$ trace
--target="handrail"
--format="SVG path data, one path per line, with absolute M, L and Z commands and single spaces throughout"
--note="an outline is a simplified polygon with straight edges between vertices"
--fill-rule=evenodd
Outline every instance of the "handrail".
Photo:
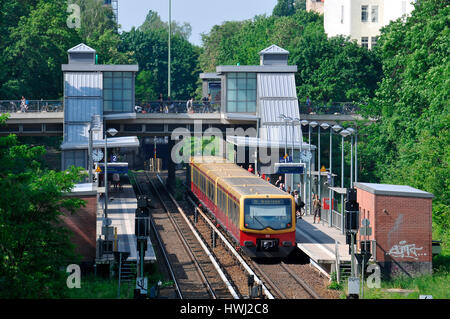
M 0 113 L 19 113 L 34 112 L 32 113 L 41 112 L 63 112 L 64 108 L 64 104 L 62 100 L 26 100 L 26 104 L 22 104 L 22 100 L 0 100 Z

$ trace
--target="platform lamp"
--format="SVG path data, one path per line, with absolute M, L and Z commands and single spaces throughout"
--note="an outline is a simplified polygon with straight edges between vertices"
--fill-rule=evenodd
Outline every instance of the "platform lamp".
M 351 152 L 350 159 L 351 163 L 350 176 L 350 188 L 353 188 L 354 181 L 353 180 L 353 145 L 354 141 L 353 139 L 353 135 L 355 135 L 356 130 L 352 128 L 347 128 L 347 131 L 349 131 L 351 136 Z
M 108 198 L 108 189 L 107 170 L 107 161 L 108 157 L 107 152 L 107 140 L 108 134 L 112 136 L 115 136 L 118 132 L 115 128 L 111 128 L 107 130 L 106 130 L 104 134 L 105 139 L 104 166 L 104 176 L 105 196 L 105 218 L 107 218 Z
M 339 133 L 342 137 L 341 148 L 341 188 L 344 188 L 344 138 L 352 134 L 351 133 L 348 129 L 344 129 Z M 341 192 L 341 213 L 342 211 L 341 225 L 342 233 L 344 233 L 345 232 L 344 227 L 344 206 L 343 195 Z
M 300 118 L 293 118 L 292 121 L 292 130 L 293 128 L 292 137 L 292 161 L 295 162 L 294 159 L 294 147 L 295 131 L 295 127 L 296 123 L 297 125 L 301 124 L 301 122 Z M 300 139 L 300 145 L 299 160 L 299 164 L 301 161 L 301 157 L 300 159 L 301 154 L 301 150 L 303 141 L 301 126 L 300 127 L 299 137 Z M 292 179 L 291 191 L 292 190 L 294 190 L 294 179 Z
M 88 153 L 89 159 L 88 163 L 89 183 L 93 183 L 93 174 L 92 170 L 93 164 L 93 132 L 96 132 L 101 131 L 101 125 L 100 116 L 98 115 L 92 115 L 90 124 L 89 133 L 89 142 Z
M 342 128 L 340 125 L 336 124 L 335 124 L 330 131 L 330 172 L 331 180 L 333 180 L 332 177 L 332 141 L 333 129 L 337 134 Z M 331 187 L 334 185 L 329 185 L 329 216 L 328 223 L 329 221 L 329 226 L 332 226 L 332 192 Z
M 318 125 L 320 124 L 315 121 L 311 121 L 313 122 L 309 122 L 309 126 L 313 128 L 313 129 L 316 128 L 317 124 Z M 312 178 L 311 171 L 311 166 L 310 164 L 309 173 L 309 177 Z M 311 141 L 310 140 L 309 144 L 311 148 Z M 320 173 L 319 171 L 319 175 L 320 177 Z M 313 207 L 309 207 L 310 209 Z M 309 191 L 312 192 L 312 190 Z M 319 128 L 320 130 L 320 125 Z M 311 140 L 311 138 L 309 139 Z
M 284 120 L 285 132 L 285 150 L 284 155 L 286 155 L 287 151 L 287 125 L 286 116 L 284 114 L 280 114 L 277 119 Z
M 319 183 L 318 192 L 319 200 L 321 200 L 321 186 L 322 188 L 321 181 L 321 156 L 320 152 L 321 142 L 321 135 L 320 130 L 321 128 L 325 130 L 326 130 L 331 126 L 327 123 L 325 122 L 321 124 L 320 123 L 318 130 L 318 161 L 319 179 Z
M 306 203 L 308 208 L 308 213 L 311 214 L 311 200 L 310 202 L 311 194 L 310 180 L 309 178 L 308 185 L 308 196 L 306 196 L 306 190 L 305 188 L 304 195 L 305 200 L 308 200 L 304 203 Z M 301 123 L 302 126 L 307 126 L 309 123 L 310 122 L 306 120 L 302 120 Z M 305 175 L 307 174 L 304 174 L 304 185 L 306 186 L 306 179 Z M 310 129 L 309 131 L 309 137 L 308 142 L 310 146 Z M 310 164 L 311 164 L 309 160 L 309 168 L 310 168 Z M 311 150 L 309 145 L 309 151 Z M 310 169 L 309 169 L 309 173 L 310 173 Z M 308 177 L 311 178 L 311 176 Z M 302 142 L 303 144 L 303 141 Z

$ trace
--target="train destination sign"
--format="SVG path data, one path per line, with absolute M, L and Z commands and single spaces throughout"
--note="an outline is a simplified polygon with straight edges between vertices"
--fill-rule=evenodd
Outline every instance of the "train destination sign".
M 305 163 L 275 163 L 275 170 L 276 174 L 304 174 Z

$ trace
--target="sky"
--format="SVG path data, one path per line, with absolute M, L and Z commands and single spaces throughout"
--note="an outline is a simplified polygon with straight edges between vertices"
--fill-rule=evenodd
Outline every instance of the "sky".
M 278 0 L 172 0 L 172 10 L 171 19 L 180 22 L 189 22 L 192 28 L 192 34 L 189 41 L 196 45 L 202 45 L 201 38 L 201 33 L 208 33 L 215 24 L 219 25 L 226 21 L 240 21 L 253 18 L 256 15 L 264 14 L 271 15 L 273 9 Z M 129 31 L 133 26 L 138 27 L 143 23 L 149 10 L 156 11 L 163 21 L 168 21 L 169 0 L 118 0 L 119 23 L 124 31 Z

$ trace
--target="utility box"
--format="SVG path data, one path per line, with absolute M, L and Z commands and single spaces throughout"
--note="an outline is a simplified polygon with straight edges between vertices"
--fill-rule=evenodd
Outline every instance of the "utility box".
M 376 261 L 380 266 L 382 274 L 388 278 L 400 275 L 407 275 L 414 276 L 432 273 L 432 202 L 433 194 L 405 185 L 399 185 L 364 183 L 354 183 L 357 190 L 357 201 L 359 205 L 359 213 L 360 225 L 362 220 L 368 219 L 371 228 L 370 232 L 361 233 L 361 227 L 357 237 L 360 247 L 362 242 L 369 241 L 376 242 L 376 247 L 372 247 L 372 251 L 375 252 Z

